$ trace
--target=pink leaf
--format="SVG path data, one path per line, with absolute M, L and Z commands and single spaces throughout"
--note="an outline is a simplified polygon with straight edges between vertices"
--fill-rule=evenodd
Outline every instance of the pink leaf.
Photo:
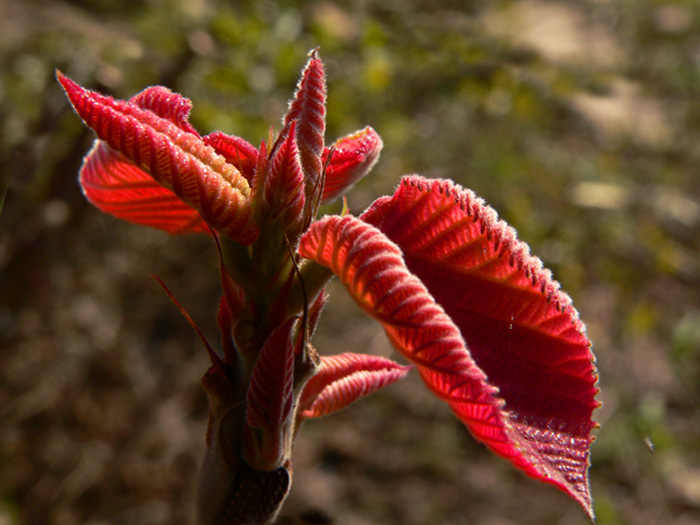
M 257 229 L 252 219 L 249 197 L 250 187 L 240 172 L 201 140 L 199 136 L 183 129 L 181 120 L 188 109 L 179 95 L 168 98 L 167 93 L 154 91 L 151 87 L 146 93 L 154 93 L 153 100 L 141 100 L 141 104 L 152 104 L 158 108 L 158 113 L 141 107 L 134 103 L 116 100 L 85 89 L 58 72 L 57 76 L 77 112 L 87 125 L 95 131 L 98 137 L 133 163 L 140 169 L 147 172 L 159 183 L 171 190 L 183 201 L 197 210 L 208 224 L 232 239 L 245 244 L 252 242 L 257 235 Z M 163 105 L 167 99 L 177 104 L 169 113 Z
M 338 355 L 321 357 L 321 367 L 318 373 L 309 380 L 304 389 L 299 404 L 299 415 L 303 418 L 313 418 L 328 415 L 345 407 L 357 400 L 378 390 L 406 376 L 411 367 L 401 365 L 385 358 L 362 354 L 345 353 Z
M 174 192 L 156 182 L 149 174 L 141 170 L 119 153 L 107 146 L 104 142 L 97 140 L 93 148 L 85 158 L 79 177 L 81 187 L 87 199 L 102 211 L 124 220 L 160 229 L 170 233 L 210 232 L 197 210 L 183 202 Z
M 376 163 L 383 146 L 382 138 L 369 126 L 361 130 L 337 140 L 332 146 L 333 152 L 326 169 L 326 177 L 324 189 L 322 196 L 322 201 L 330 201 L 340 196 L 369 172 Z M 324 166 L 330 152 L 330 148 L 324 148 L 323 160 Z
M 474 359 L 506 402 L 504 409 L 510 428 L 509 437 L 521 450 L 517 463 L 532 476 L 555 484 L 577 499 L 591 516 L 592 512 L 587 473 L 593 421 L 592 412 L 600 404 L 595 400 L 597 375 L 585 328 L 570 300 L 538 258 L 531 256 L 527 245 L 517 240 L 515 231 L 497 217 L 497 213 L 470 191 L 445 180 L 428 180 L 418 176 L 403 177 L 395 196 L 378 200 L 361 218 L 376 226 L 402 249 L 408 269 L 420 278 L 433 296 L 457 325 Z
M 322 156 L 324 145 L 326 102 L 326 88 L 324 68 L 314 49 L 302 73 L 296 91 L 284 120 L 285 130 L 289 128 L 292 121 L 297 120 L 297 141 L 301 162 L 305 175 L 305 192 L 307 200 L 310 200 L 319 180 L 322 170 Z

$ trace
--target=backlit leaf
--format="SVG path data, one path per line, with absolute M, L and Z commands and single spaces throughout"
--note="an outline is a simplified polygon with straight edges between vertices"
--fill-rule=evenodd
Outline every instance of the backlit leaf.
M 395 348 L 416 365 L 425 382 L 436 395 L 448 402 L 454 411 L 469 427 L 476 436 L 486 442 L 501 454 L 523 463 L 519 452 L 509 438 L 506 414 L 501 411 L 504 402 L 498 397 L 496 388 L 488 383 L 484 374 L 473 361 L 456 326 L 435 301 L 420 280 L 409 272 L 403 261 L 400 249 L 376 228 L 352 216 L 330 216 L 314 223 L 301 239 L 299 249 L 300 254 L 332 269 L 362 308 L 381 323 Z
M 321 356 L 321 368 L 308 382 L 305 387 L 299 403 L 299 415 L 303 418 L 313 418 L 328 415 L 345 407 L 357 400 L 378 390 L 404 377 L 410 369 L 386 358 L 363 354 L 345 353 L 331 356 Z
M 80 184 L 87 199 L 102 211 L 124 220 L 160 229 L 172 233 L 210 232 L 197 210 L 186 204 L 172 191 L 158 183 L 149 174 L 138 168 L 122 155 L 109 147 L 104 142 L 97 140 L 93 148 L 86 156 L 79 175 Z
M 376 163 L 383 146 L 381 138 L 370 126 L 339 139 L 332 145 L 332 154 L 326 168 L 324 190 L 322 196 L 322 201 L 330 201 L 340 196 L 369 172 Z M 325 166 L 331 148 L 325 148 L 323 156 L 323 162 Z
M 211 147 L 204 143 L 199 136 L 183 129 L 181 120 L 189 110 L 179 95 L 168 98 L 167 92 L 154 92 L 152 87 L 146 93 L 155 93 L 155 99 L 143 103 L 158 106 L 158 113 L 140 107 L 134 103 L 116 100 L 85 89 L 58 72 L 57 76 L 77 112 L 87 125 L 95 131 L 98 137 L 142 170 L 148 172 L 156 181 L 170 189 L 186 203 L 196 209 L 208 224 L 230 238 L 244 244 L 252 243 L 258 232 L 251 215 L 250 188 L 246 180 L 236 168 L 230 164 Z M 176 105 L 170 113 L 163 105 L 167 99 Z
M 515 231 L 497 217 L 497 213 L 470 191 L 445 180 L 430 180 L 417 176 L 403 178 L 393 197 L 380 199 L 361 218 L 376 226 L 402 249 L 408 269 L 419 278 L 459 328 L 475 361 L 504 399 L 511 437 L 518 445 L 527 464 L 522 468 L 535 477 L 553 483 L 573 496 L 592 514 L 587 473 L 592 430 L 596 425 L 592 420 L 592 412 L 598 405 L 594 358 L 582 323 L 570 300 L 538 258 L 532 256 L 526 244 L 517 240 Z

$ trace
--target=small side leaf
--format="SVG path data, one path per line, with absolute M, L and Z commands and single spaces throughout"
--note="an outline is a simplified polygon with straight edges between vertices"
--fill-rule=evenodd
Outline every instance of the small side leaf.
M 281 466 L 289 451 L 292 428 L 291 412 L 293 403 L 294 355 L 293 333 L 297 319 L 291 318 L 272 332 L 265 342 L 255 363 L 248 388 L 242 450 L 243 458 L 253 469 L 266 471 L 273 470 Z
M 369 173 L 377 161 L 383 146 L 383 142 L 375 130 L 368 126 L 362 130 L 338 139 L 330 148 L 324 148 L 323 162 L 326 166 L 325 183 L 321 201 L 327 202 L 339 197 L 353 185 Z M 329 153 L 331 156 L 328 162 Z
M 313 418 L 325 416 L 344 408 L 355 401 L 405 377 L 411 367 L 401 365 L 391 360 L 381 357 L 362 354 L 346 353 L 332 356 L 322 356 L 320 370 L 306 384 L 299 403 L 298 413 L 300 418 Z

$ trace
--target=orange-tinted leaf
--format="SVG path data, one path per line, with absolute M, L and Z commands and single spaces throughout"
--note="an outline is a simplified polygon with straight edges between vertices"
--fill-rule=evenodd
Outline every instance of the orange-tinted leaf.
M 368 126 L 362 130 L 338 139 L 332 146 L 332 155 L 326 167 L 325 184 L 322 196 L 322 201 L 330 201 L 340 196 L 368 173 L 376 163 L 383 146 L 383 142 L 375 130 Z M 323 161 L 325 166 L 331 148 L 324 148 Z
M 140 103 L 157 107 L 157 113 L 131 102 L 120 101 L 86 90 L 59 72 L 57 76 L 77 112 L 87 125 L 95 131 L 98 137 L 142 170 L 149 173 L 157 182 L 170 189 L 183 201 L 197 210 L 208 224 L 230 238 L 244 244 L 252 242 L 257 235 L 257 229 L 252 219 L 249 197 L 250 187 L 240 172 L 201 140 L 199 136 L 183 129 L 182 121 L 189 109 L 183 102 L 184 98 L 149 88 L 145 93 L 152 93 L 152 99 L 144 98 Z M 169 113 L 164 105 L 168 99 L 177 105 Z
M 156 182 L 149 174 L 136 167 L 133 163 L 98 139 L 93 148 L 85 158 L 79 176 L 80 184 L 87 199 L 102 211 L 124 220 L 164 230 L 169 233 L 210 232 L 199 213 L 193 208 L 184 203 L 174 192 Z
M 406 376 L 411 367 L 401 365 L 391 360 L 381 357 L 362 354 L 347 353 L 331 356 L 321 356 L 321 368 L 306 384 L 299 403 L 298 413 L 301 418 L 313 418 L 328 415 L 345 407 L 357 400 L 378 390 Z
M 595 399 L 597 375 L 592 352 L 582 323 L 570 300 L 538 259 L 531 255 L 526 244 L 517 240 L 515 231 L 497 217 L 497 213 L 470 191 L 444 180 L 430 180 L 417 176 L 403 178 L 393 197 L 378 200 L 361 218 L 376 226 L 402 249 L 408 269 L 421 280 L 458 327 L 474 359 L 506 402 L 504 409 L 510 427 L 509 438 L 519 447 L 524 469 L 536 478 L 555 484 L 576 498 L 592 516 L 587 473 L 593 421 L 592 412 L 599 405 Z

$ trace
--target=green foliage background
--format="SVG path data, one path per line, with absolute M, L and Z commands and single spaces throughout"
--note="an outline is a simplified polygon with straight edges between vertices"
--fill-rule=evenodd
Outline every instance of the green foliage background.
M 371 125 L 383 136 L 385 148 L 378 166 L 348 196 L 351 210 L 358 213 L 375 198 L 390 191 L 404 172 L 451 178 L 485 198 L 527 241 L 573 298 L 588 328 L 598 359 L 603 406 L 595 415 L 601 424 L 593 448 L 592 487 L 599 524 L 687 524 L 700 522 L 700 178 L 700 4 L 692 0 L 484 1 L 418 1 L 298 2 L 195 0 L 0 1 L 0 196 L 8 188 L 0 221 L 0 524 L 189 523 L 196 468 L 203 441 L 207 404 L 198 382 L 207 365 L 200 343 L 148 274 L 161 276 L 213 342 L 217 337 L 213 314 L 218 300 L 216 253 L 206 238 L 176 238 L 104 217 L 83 200 L 75 176 L 93 138 L 72 113 L 54 78 L 55 67 L 87 86 L 125 99 L 151 84 L 163 84 L 193 99 L 192 123 L 203 133 L 219 129 L 258 143 L 280 119 L 309 49 L 321 46 L 329 83 L 328 139 Z M 557 491 L 530 480 L 487 453 L 413 377 L 339 414 L 306 426 L 296 447 L 294 490 L 284 517 L 292 523 L 313 508 L 341 523 L 558 523 L 585 524 L 584 513 Z M 349 351 L 391 352 L 380 328 L 363 318 L 338 286 L 316 342 L 322 354 Z

